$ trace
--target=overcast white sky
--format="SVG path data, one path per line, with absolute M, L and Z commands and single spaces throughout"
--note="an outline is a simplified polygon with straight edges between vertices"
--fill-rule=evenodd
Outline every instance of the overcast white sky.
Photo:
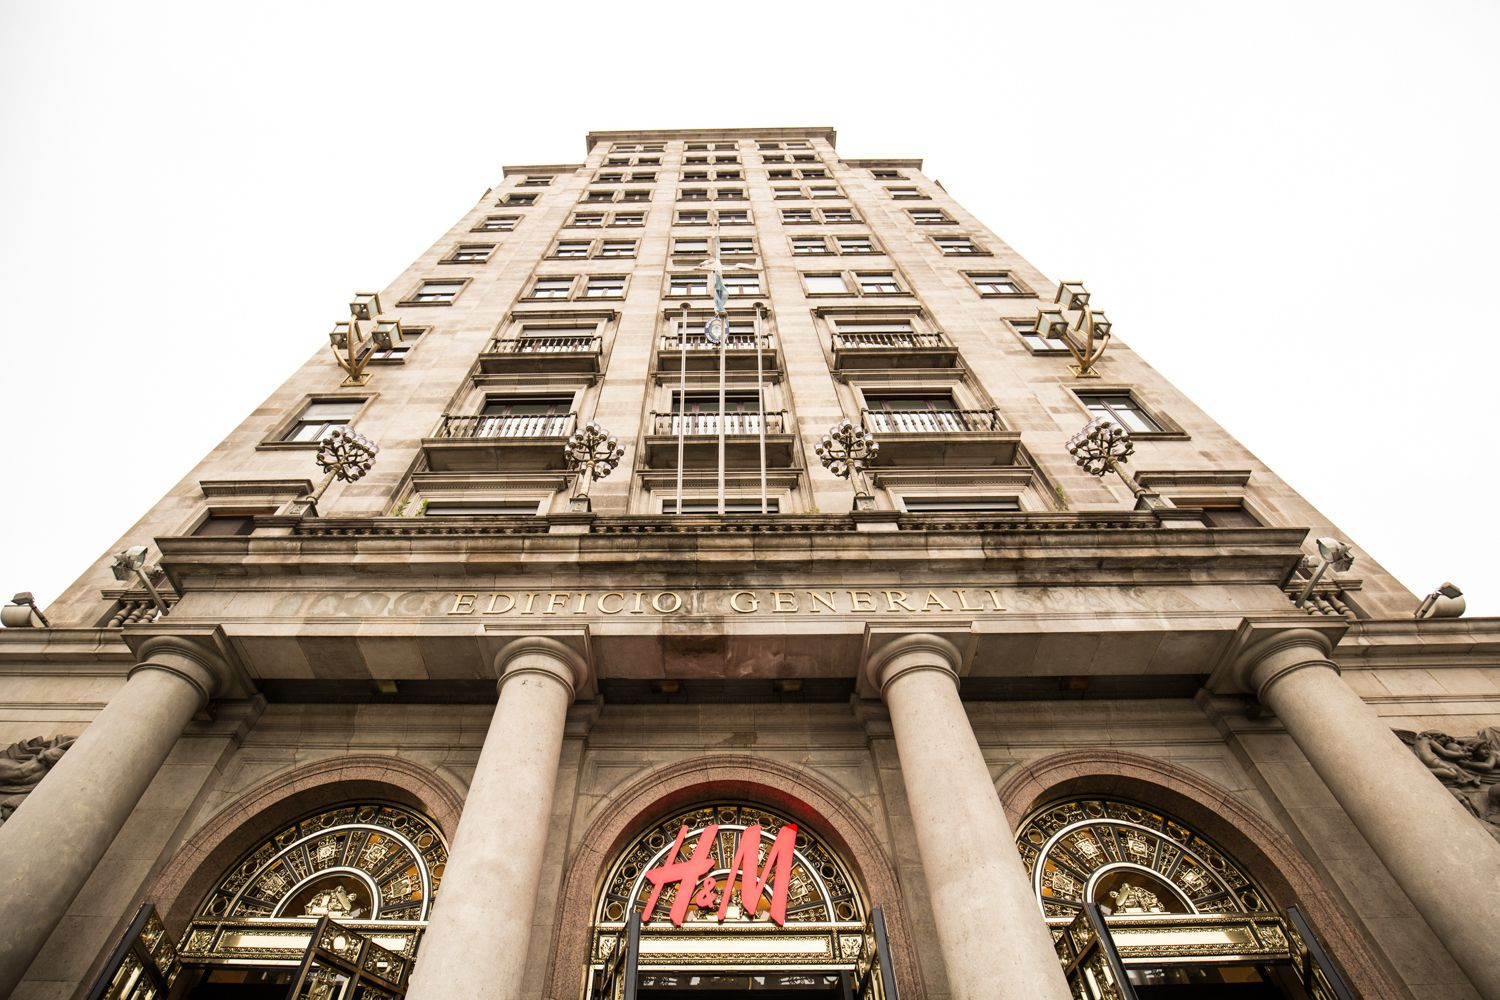
M 579 161 L 588 129 L 833 124 L 844 156 L 920 156 L 950 192 L 1050 276 L 1085 279 L 1121 336 L 1420 595 L 1450 578 L 1470 595 L 1470 614 L 1500 614 L 1500 562 L 1494 523 L 1500 476 L 1494 433 L 1497 250 L 1500 3 L 1351 3 L 600 4 L 19 2 L 0 0 L 0 426 L 4 429 L 0 598 L 26 588 L 48 602 L 324 340 L 354 290 L 382 286 L 439 236 L 509 164 Z

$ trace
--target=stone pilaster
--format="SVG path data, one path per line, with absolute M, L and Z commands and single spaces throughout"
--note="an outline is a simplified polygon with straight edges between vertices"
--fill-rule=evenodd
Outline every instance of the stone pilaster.
M 1032 891 L 1008 824 L 957 689 L 959 652 L 950 642 L 936 635 L 914 634 L 893 641 L 873 654 L 867 668 L 888 708 L 950 988 L 956 1000 L 1066 1000 L 1069 994 L 1050 936 Z

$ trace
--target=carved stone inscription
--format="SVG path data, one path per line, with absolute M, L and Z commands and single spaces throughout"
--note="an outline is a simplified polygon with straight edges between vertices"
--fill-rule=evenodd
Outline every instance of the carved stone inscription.
M 1500 842 L 1500 728 L 1488 727 L 1469 737 L 1455 737 L 1436 731 L 1416 732 L 1397 730 L 1396 735 L 1406 743 L 1437 779 L 1443 783 L 1465 808 L 1481 822 L 1496 840 Z
M 877 614 L 888 613 L 921 614 L 998 612 L 1006 610 L 998 590 L 981 588 L 821 589 L 709 591 L 645 590 L 605 591 L 535 591 L 455 592 L 445 614 L 452 616 L 679 615 Z

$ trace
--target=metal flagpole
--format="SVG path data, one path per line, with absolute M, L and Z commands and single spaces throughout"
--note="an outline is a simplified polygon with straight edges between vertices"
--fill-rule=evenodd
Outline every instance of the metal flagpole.
M 720 325 L 719 332 L 718 457 L 717 499 L 718 515 L 726 514 L 726 427 L 727 423 L 726 402 L 726 358 L 728 335 L 727 304 L 727 289 L 723 280 L 718 223 L 716 219 L 713 234 L 713 256 L 715 267 L 712 273 L 714 278 L 714 302 L 715 316 Z
M 757 381 L 759 445 L 760 497 L 761 515 L 768 514 L 766 444 L 766 414 L 762 354 L 762 314 L 765 308 L 763 304 L 757 303 L 752 319 L 752 333 L 755 340 Z
M 686 337 L 688 303 L 683 303 L 677 326 L 680 361 L 680 375 L 678 396 L 677 433 L 676 500 L 674 514 L 679 515 L 683 514 L 683 493 L 684 459 L 686 424 L 686 360 L 688 347 Z

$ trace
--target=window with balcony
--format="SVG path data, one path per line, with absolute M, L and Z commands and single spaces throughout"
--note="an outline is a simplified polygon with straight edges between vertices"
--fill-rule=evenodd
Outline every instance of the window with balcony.
M 496 501 L 477 503 L 429 502 L 423 510 L 423 517 L 526 517 L 535 516 L 540 513 L 540 502 L 536 500 L 515 500 L 513 501 Z
M 313 443 L 320 440 L 336 428 L 347 426 L 365 403 L 364 398 L 315 400 L 307 404 L 297 418 L 282 435 L 280 441 L 296 443 Z
M 1109 419 L 1128 431 L 1142 433 L 1161 433 L 1164 429 L 1128 392 L 1096 393 L 1079 392 L 1078 396 L 1092 417 Z
M 574 396 L 570 394 L 549 394 L 533 396 L 488 397 L 481 411 L 472 437 L 560 437 L 569 434 Z
M 848 350 L 894 348 L 913 348 L 931 346 L 938 341 L 938 334 L 919 333 L 909 319 L 851 319 L 839 318 L 834 321 L 834 332 L 837 346 Z
M 684 395 L 674 390 L 672 397 L 672 410 L 661 433 L 697 435 L 718 435 L 721 421 L 718 391 L 690 391 Z M 760 403 L 758 394 L 753 390 L 732 390 L 725 394 L 722 423 L 726 434 L 758 434 L 760 429 Z M 779 432 L 780 426 L 773 420 L 768 419 L 767 432 Z
M 957 433 L 968 429 L 964 416 L 950 390 L 933 392 L 878 394 L 865 393 L 868 415 L 869 429 L 875 433 Z
M 586 352 L 597 348 L 598 328 L 596 324 L 582 325 L 543 325 L 523 324 L 514 339 L 499 342 L 509 353 L 530 355 Z

